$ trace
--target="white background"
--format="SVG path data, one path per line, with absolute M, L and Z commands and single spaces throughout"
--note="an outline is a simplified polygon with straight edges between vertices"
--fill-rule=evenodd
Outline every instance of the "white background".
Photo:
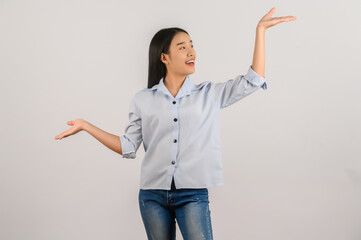
M 131 97 L 147 85 L 149 43 L 154 34 L 162 28 L 178 26 L 188 31 L 197 52 L 196 72 L 189 77 L 195 83 L 206 81 L 223 82 L 247 71 L 252 62 L 256 26 L 258 22 L 272 7 L 277 7 L 273 17 L 296 15 L 297 20 L 279 24 L 266 30 L 266 66 L 267 90 L 260 89 L 248 97 L 223 110 L 221 121 L 221 138 L 225 185 L 209 189 L 210 205 L 214 238 L 218 240 L 230 239 L 265 240 L 361 240 L 361 193 L 360 66 L 360 45 L 361 1 L 355 1 L 179 1 L 167 0 L 137 1 L 82 0 L 50 1 L 46 0 L 20 1 L 0 0 L 0 104 L 1 108 L 0 129 L 0 239 L 9 240 L 147 239 L 138 205 L 140 165 L 145 152 L 142 144 L 135 159 L 126 159 L 107 148 L 85 131 L 59 141 L 53 137 L 69 128 L 67 121 L 82 118 L 104 130 L 117 135 L 123 134 L 128 120 L 128 109 Z M 177 240 L 182 238 L 177 225 Z

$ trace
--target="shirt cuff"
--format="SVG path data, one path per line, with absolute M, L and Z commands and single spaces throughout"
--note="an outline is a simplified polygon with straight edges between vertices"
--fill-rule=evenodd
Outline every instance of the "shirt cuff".
M 130 158 L 134 159 L 136 156 L 133 145 L 130 141 L 128 137 L 126 140 L 126 138 L 123 134 L 121 137 L 120 135 L 120 139 L 122 151 L 122 158 Z
M 265 76 L 264 78 L 259 75 L 252 69 L 251 64 L 249 68 L 249 69 L 246 75 L 244 76 L 247 81 L 256 86 L 261 87 L 265 90 L 267 89 L 267 85 L 266 81 L 267 79 Z

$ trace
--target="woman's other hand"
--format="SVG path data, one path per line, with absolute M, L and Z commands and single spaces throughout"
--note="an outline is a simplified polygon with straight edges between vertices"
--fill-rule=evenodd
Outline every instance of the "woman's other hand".
M 265 30 L 277 24 L 282 22 L 286 22 L 296 20 L 296 18 L 295 16 L 291 16 L 277 17 L 271 18 L 272 14 L 276 11 L 276 8 L 274 6 L 266 15 L 262 17 L 262 18 L 259 22 L 257 28 L 260 28 Z
M 83 127 L 86 122 L 85 120 L 81 119 L 77 119 L 73 121 L 68 121 L 67 124 L 73 127 L 67 130 L 56 136 L 55 135 L 55 140 L 61 140 L 63 138 L 67 137 L 76 133 L 84 129 L 83 128 Z

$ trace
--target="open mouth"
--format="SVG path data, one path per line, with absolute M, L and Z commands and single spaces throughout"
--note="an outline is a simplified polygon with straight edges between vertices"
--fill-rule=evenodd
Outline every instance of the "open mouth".
M 185 63 L 189 66 L 194 66 L 195 62 L 194 60 L 191 60 Z

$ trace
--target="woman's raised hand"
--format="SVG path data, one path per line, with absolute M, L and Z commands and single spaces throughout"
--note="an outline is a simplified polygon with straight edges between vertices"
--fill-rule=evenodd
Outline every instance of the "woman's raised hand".
M 55 140 L 57 139 L 61 140 L 63 138 L 67 137 L 76 133 L 82 130 L 83 130 L 83 126 L 86 121 L 82 119 L 78 119 L 73 121 L 68 121 L 67 124 L 73 127 L 71 127 L 71 128 L 56 136 L 55 135 Z
M 272 14 L 275 12 L 276 8 L 274 6 L 259 22 L 257 27 L 266 30 L 266 29 L 275 25 L 282 22 L 286 22 L 296 20 L 296 18 L 295 16 L 291 16 L 277 17 L 271 18 Z

